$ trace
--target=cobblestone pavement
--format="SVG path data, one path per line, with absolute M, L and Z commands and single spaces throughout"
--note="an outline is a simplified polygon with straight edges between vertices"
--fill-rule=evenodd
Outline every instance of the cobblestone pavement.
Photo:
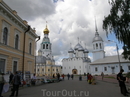
M 65 80 L 60 82 L 47 84 L 40 85 L 29 87 L 20 88 L 19 93 L 19 97 L 125 97 L 120 93 L 120 89 L 118 84 L 116 83 L 107 82 L 98 80 L 96 82 L 98 83 L 95 85 L 88 84 L 85 78 L 84 77 L 82 81 L 79 81 L 78 79 L 78 77 L 75 77 L 73 81 L 72 79 L 69 80 L 68 81 L 66 77 Z M 11 92 L 8 92 L 2 95 L 5 97 L 9 97 L 10 93 Z

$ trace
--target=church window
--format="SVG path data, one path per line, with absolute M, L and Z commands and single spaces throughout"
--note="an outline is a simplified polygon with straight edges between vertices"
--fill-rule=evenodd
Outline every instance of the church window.
M 98 44 L 96 42 L 96 49 L 98 49 Z
M 45 44 L 43 44 L 43 49 L 45 49 Z
M 18 33 L 15 37 L 15 49 L 18 49 L 19 42 L 19 38 Z
M 50 69 L 47 70 L 50 71 Z
M 100 42 L 100 49 L 102 49 L 102 46 Z
M 98 69 L 99 68 L 95 67 L 95 71 L 98 71 Z
M 130 70 L 130 66 L 128 66 L 128 70 Z
M 29 54 L 31 54 L 32 50 L 32 43 L 29 43 Z
M 104 67 L 104 71 L 107 71 L 107 67 Z
M 46 49 L 48 49 L 48 44 L 46 44 Z
M 4 28 L 3 37 L 3 44 L 7 45 L 8 32 L 8 31 L 7 27 Z

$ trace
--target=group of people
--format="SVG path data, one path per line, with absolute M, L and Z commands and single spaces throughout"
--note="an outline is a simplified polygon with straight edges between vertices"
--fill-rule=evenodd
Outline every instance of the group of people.
M 70 78 L 70 76 L 73 81 L 74 76 L 72 73 L 71 76 L 68 72 L 67 76 L 69 81 Z
M 14 74 L 12 73 L 10 74 L 9 79 L 9 84 L 13 86 L 11 89 L 12 92 L 11 93 L 10 97 L 16 96 L 17 97 L 18 95 L 19 90 L 19 86 L 22 85 L 21 81 L 21 77 L 18 73 L 17 70 Z M 4 97 L 2 95 L 3 88 L 5 83 L 6 84 L 7 83 L 4 78 L 4 73 L 1 73 L 0 71 L 0 97 Z M 35 73 L 31 79 L 31 83 L 32 81 L 35 86 L 36 79 L 37 79 L 35 75 Z M 23 82 L 24 84 L 24 81 Z

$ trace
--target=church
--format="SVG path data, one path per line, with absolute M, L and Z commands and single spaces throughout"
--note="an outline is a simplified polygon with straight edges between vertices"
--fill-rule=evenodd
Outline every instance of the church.
M 82 47 L 81 43 L 78 42 L 76 46 L 75 46 L 73 50 L 71 46 L 69 50 L 68 49 L 69 57 L 70 58 L 64 58 L 62 61 L 63 70 L 63 74 L 69 74 L 67 73 L 72 74 L 83 74 L 91 71 L 90 70 L 89 67 L 90 69 L 89 63 L 91 63 L 90 57 L 89 59 L 88 56 L 89 50 L 88 52 L 87 48 L 83 48 L 83 45 Z
M 52 76 L 53 74 L 56 75 L 57 73 L 61 74 L 62 67 L 58 65 L 55 65 L 55 61 L 53 57 L 51 48 L 53 47 L 51 47 L 52 45 L 49 38 L 49 31 L 47 27 L 47 24 L 46 27 L 43 32 L 44 33 L 44 37 L 41 44 L 40 45 L 40 49 L 38 51 L 38 56 L 36 56 L 36 74 L 37 76 L 41 76 L 45 75 L 48 76 Z
M 93 75 L 101 75 L 101 73 L 102 71 L 105 75 L 116 74 L 120 71 L 120 68 L 124 69 L 124 73 L 130 72 L 130 62 L 129 60 L 125 60 L 123 57 L 123 55 L 105 56 L 105 54 L 103 40 L 100 36 L 98 32 L 97 27 L 95 27 L 96 29 L 95 36 L 92 41 L 92 45 L 93 51 L 92 49 L 93 58 L 93 62 L 91 62 L 90 58 L 88 56 L 89 50 L 88 52 L 87 48 L 83 48 L 83 47 L 79 42 L 74 48 L 74 49 L 71 48 L 68 50 L 69 58 L 65 58 L 62 60 L 63 72 L 65 74 L 78 74 L 76 75 L 83 74 L 81 75 L 88 73 L 92 74 Z

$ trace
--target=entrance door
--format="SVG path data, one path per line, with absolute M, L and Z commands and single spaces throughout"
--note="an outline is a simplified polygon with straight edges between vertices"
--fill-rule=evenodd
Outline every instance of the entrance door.
M 13 72 L 15 73 L 17 70 L 17 61 L 14 61 L 13 66 Z
M 0 58 L 0 71 L 4 73 L 5 73 L 5 61 L 7 60 Z
M 72 74 L 78 74 L 77 71 L 77 69 L 73 69 L 72 72 Z

